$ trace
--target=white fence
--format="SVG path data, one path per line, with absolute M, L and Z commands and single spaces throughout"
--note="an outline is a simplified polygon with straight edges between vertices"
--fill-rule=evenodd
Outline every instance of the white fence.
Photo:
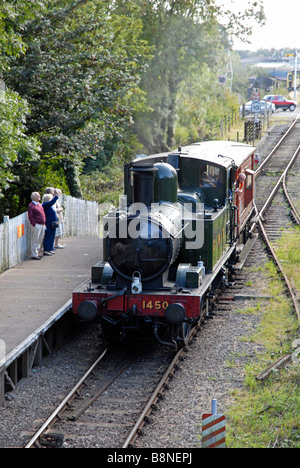
M 11 268 L 24 260 L 30 255 L 31 233 L 31 226 L 29 222 L 27 212 L 8 220 L 0 225 L 0 273 L 7 269 Z M 99 210 L 97 202 L 90 202 L 78 199 L 68 196 L 63 196 L 65 231 L 66 236 L 95 236 L 99 235 Z
M 30 236 L 31 228 L 28 219 L 27 213 L 23 213 L 23 214 L 12 219 L 0 225 L 0 272 L 12 267 L 24 260 L 30 251 Z
M 63 201 L 64 211 L 65 226 L 66 236 L 95 236 L 99 235 L 99 208 L 97 202 L 90 202 L 83 200 L 77 199 L 69 196 L 65 196 Z

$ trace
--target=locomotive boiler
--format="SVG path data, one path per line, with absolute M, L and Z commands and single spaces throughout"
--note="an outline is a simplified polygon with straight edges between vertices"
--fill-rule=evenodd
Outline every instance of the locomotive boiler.
M 227 269 L 232 267 L 239 252 L 246 243 L 253 209 L 254 183 L 254 147 L 247 145 L 222 141 L 197 143 L 171 152 L 139 158 L 126 165 L 124 171 L 124 194 L 118 208 L 104 216 L 103 257 L 92 269 L 91 279 L 73 292 L 73 312 L 80 320 L 85 321 L 100 319 L 105 339 L 147 338 L 153 336 L 162 344 L 175 347 L 187 345 L 191 327 L 198 323 L 207 313 L 212 292 L 223 279 Z

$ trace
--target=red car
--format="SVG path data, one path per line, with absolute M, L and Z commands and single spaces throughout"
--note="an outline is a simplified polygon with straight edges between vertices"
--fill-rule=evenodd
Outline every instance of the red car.
M 285 111 L 288 109 L 292 112 L 296 109 L 297 104 L 296 102 L 291 100 L 287 100 L 286 98 L 281 95 L 265 95 L 263 99 L 267 101 L 271 102 L 275 105 L 276 109 L 281 109 Z

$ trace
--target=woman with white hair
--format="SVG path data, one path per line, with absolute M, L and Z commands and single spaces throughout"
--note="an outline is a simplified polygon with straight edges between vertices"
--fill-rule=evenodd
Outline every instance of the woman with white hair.
M 56 229 L 54 247 L 56 249 L 62 249 L 65 247 L 59 243 L 60 239 L 65 233 L 64 227 L 63 210 L 64 209 L 61 203 L 61 199 L 62 193 L 60 189 L 55 189 L 57 194 L 59 198 L 57 202 L 55 207 L 58 218 L 59 224 L 58 228 Z

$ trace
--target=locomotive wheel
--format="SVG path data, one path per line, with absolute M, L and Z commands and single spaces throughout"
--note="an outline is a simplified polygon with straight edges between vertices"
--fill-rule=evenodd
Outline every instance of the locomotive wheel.
M 182 322 L 179 326 L 179 331 L 178 333 L 182 346 L 188 346 L 189 342 L 189 338 L 191 327 L 190 323 L 186 322 Z

